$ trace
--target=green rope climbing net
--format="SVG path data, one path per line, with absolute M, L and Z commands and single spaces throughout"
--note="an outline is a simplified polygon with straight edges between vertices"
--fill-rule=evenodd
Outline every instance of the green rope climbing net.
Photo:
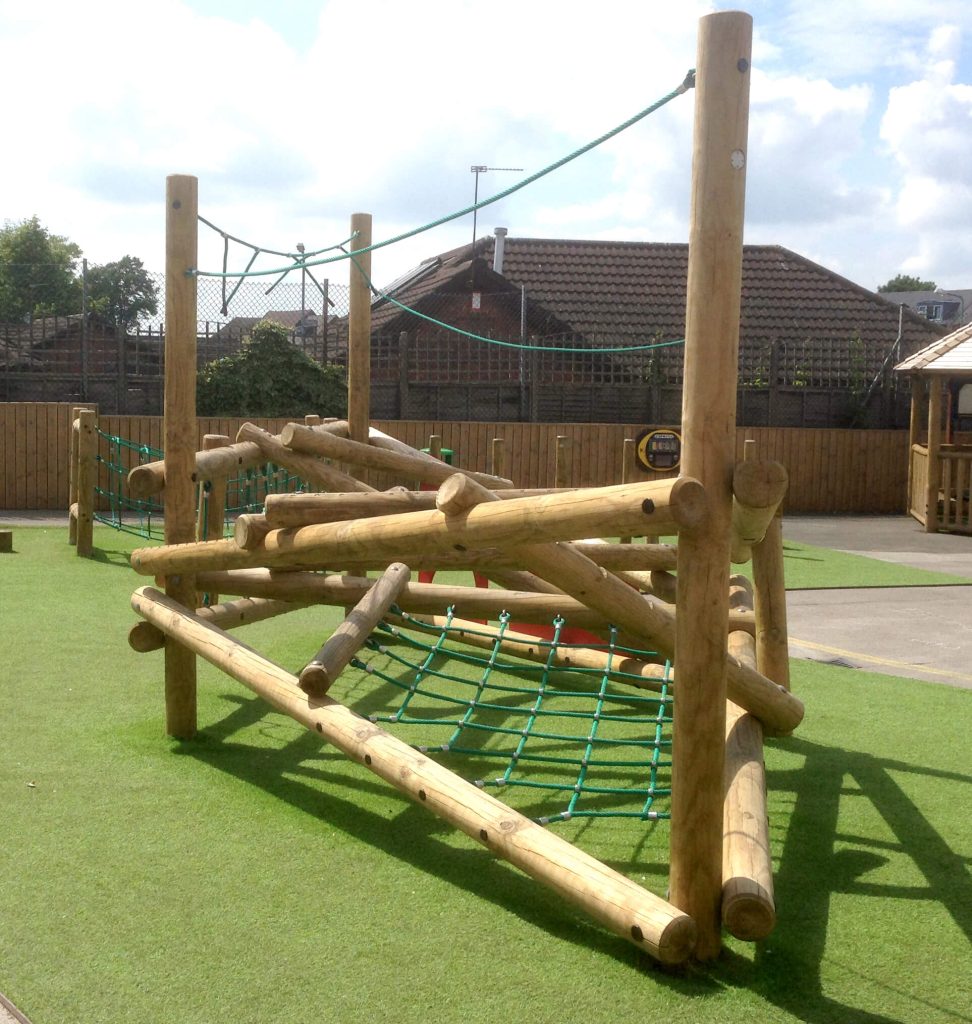
M 145 444 L 139 444 L 98 429 L 99 449 L 97 461 L 103 468 L 102 479 L 105 483 L 95 487 L 95 520 L 105 525 L 152 540 L 164 540 L 163 506 L 153 499 L 137 499 L 130 496 L 127 489 L 127 475 L 133 466 L 164 459 L 164 452 Z M 303 482 L 283 468 L 271 463 L 265 463 L 245 470 L 227 480 L 223 535 L 227 533 L 235 516 L 243 513 L 262 511 L 266 494 L 298 491 L 304 488 Z M 201 520 L 205 529 L 211 485 L 206 482 L 200 499 L 203 506 Z
M 579 818 L 623 817 L 651 821 L 669 818 L 672 687 L 668 665 L 655 693 L 642 688 L 645 680 L 622 670 L 624 658 L 650 658 L 653 654 L 620 646 L 613 630 L 609 642 L 600 647 L 607 657 L 605 670 L 557 665 L 554 659 L 574 647 L 595 645 L 564 643 L 564 619 L 554 620 L 550 639 L 535 641 L 546 654 L 544 662 L 531 663 L 503 653 L 502 642 L 510 627 L 510 615 L 502 614 L 498 629 L 480 631 L 493 645 L 484 651 L 461 647 L 461 636 L 477 632 L 466 622 L 454 626 L 451 607 L 442 626 L 431 626 L 397 611 L 407 629 L 386 621 L 372 636 L 351 666 L 384 683 L 355 705 L 357 711 L 397 732 L 400 727 L 416 749 L 447 761 L 452 769 L 478 786 L 520 791 L 519 810 L 544 825 Z

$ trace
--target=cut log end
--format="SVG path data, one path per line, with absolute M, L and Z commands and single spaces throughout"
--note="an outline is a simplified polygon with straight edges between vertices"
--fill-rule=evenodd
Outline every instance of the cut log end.
M 697 928 L 694 920 L 686 914 L 678 914 L 666 925 L 659 936 L 656 944 L 650 945 L 639 940 L 640 930 L 637 924 L 632 927 L 632 937 L 636 943 L 644 944 L 650 953 L 662 963 L 670 965 L 684 964 L 694 952 L 697 938 Z
M 772 897 L 751 878 L 734 877 L 727 880 L 723 886 L 722 909 L 722 918 L 725 929 L 736 938 L 745 941 L 759 941 L 766 938 L 772 931 L 776 922 L 776 913 Z
M 311 661 L 301 672 L 298 680 L 300 688 L 309 696 L 313 698 L 323 697 L 329 690 L 333 681 L 325 666 Z

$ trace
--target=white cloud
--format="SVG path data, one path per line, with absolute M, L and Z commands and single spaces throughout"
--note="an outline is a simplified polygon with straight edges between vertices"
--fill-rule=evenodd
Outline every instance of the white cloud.
M 0 87 L 6 96 L 5 137 L 23 158 L 0 164 L 0 218 L 19 219 L 37 214 L 50 229 L 79 243 L 95 262 L 135 253 L 154 269 L 162 266 L 163 178 L 174 171 L 199 175 L 202 213 L 232 233 L 273 248 L 315 247 L 344 238 L 352 210 L 370 210 L 381 240 L 472 202 L 471 164 L 538 170 L 629 117 L 677 85 L 695 60 L 698 18 L 714 6 L 704 0 L 604 0 L 594 8 L 580 0 L 494 0 L 487 9 L 473 0 L 298 0 L 269 6 L 254 0 L 144 0 L 47 1 L 28 8 L 19 0 L 0 0 Z M 750 138 L 747 240 L 787 244 L 856 279 L 874 277 L 876 260 L 888 260 L 887 277 L 907 258 L 949 259 L 932 203 L 965 211 L 972 163 L 963 157 L 972 101 L 964 48 L 972 31 L 972 5 L 956 0 L 863 0 L 855 5 L 752 0 L 756 29 Z M 502 223 L 515 234 L 679 241 L 687 235 L 694 97 L 691 93 L 577 161 L 478 214 L 479 235 Z M 471 240 L 473 218 L 469 217 L 374 254 L 375 278 L 386 281 L 421 258 Z M 480 198 L 508 187 L 522 175 L 496 171 L 480 177 Z M 202 235 L 204 265 L 222 261 L 220 240 Z M 347 272 L 337 264 L 325 271 L 337 281 Z

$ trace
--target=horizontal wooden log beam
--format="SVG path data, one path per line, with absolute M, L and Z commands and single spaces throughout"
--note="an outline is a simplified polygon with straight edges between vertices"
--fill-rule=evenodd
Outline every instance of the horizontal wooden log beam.
M 600 529 L 608 525 L 631 534 L 655 528 L 671 532 L 700 521 L 705 513 L 705 496 L 699 484 L 688 477 L 493 502 L 478 506 L 461 517 L 448 517 L 436 510 L 271 531 L 257 549 L 243 552 L 232 540 L 137 549 L 130 559 L 135 570 L 144 575 L 169 574 L 219 569 L 261 567 L 293 568 L 335 565 L 388 556 L 409 561 L 441 553 L 497 546 L 508 548 L 527 543 L 576 539 L 607 531 Z
M 548 626 L 557 615 L 562 615 L 570 625 L 607 631 L 609 624 L 600 613 L 591 610 L 584 604 L 562 593 L 551 594 L 497 589 L 408 582 L 397 598 L 398 607 L 407 612 L 437 614 L 452 606 L 457 615 L 467 618 L 496 618 L 506 610 L 520 620 Z M 356 604 L 374 587 L 375 580 L 356 576 L 329 575 L 307 572 L 272 572 L 262 568 L 201 573 L 197 575 L 197 586 L 229 593 L 294 602 L 324 604 L 344 607 Z
M 265 461 L 272 462 L 285 468 L 305 482 L 325 490 L 348 492 L 369 492 L 376 489 L 316 457 L 295 452 L 283 445 L 278 437 L 251 423 L 243 423 L 239 429 L 236 440 L 254 442 L 260 449 Z
M 179 642 L 244 685 L 404 794 L 583 910 L 608 929 L 664 963 L 683 963 L 693 951 L 695 922 L 670 904 L 513 810 L 331 698 L 313 698 L 301 690 L 295 677 L 264 657 L 234 642 L 229 634 L 205 622 L 148 586 L 137 590 L 131 599 L 134 610 Z
M 410 491 L 404 487 L 394 487 L 384 491 L 360 493 L 300 493 L 267 495 L 264 513 L 271 529 L 279 529 L 416 511 L 427 511 L 435 508 L 436 491 Z M 555 493 L 551 488 L 508 488 L 495 493 L 504 500 Z
M 282 430 L 280 436 L 281 443 L 295 451 L 315 456 L 336 459 L 351 465 L 397 474 L 405 479 L 416 479 L 424 483 L 439 485 L 454 474 L 468 472 L 436 459 L 424 459 L 419 451 L 407 452 L 390 450 L 337 436 L 319 428 L 291 422 Z M 504 478 L 478 473 L 474 476 L 494 489 L 513 487 L 513 481 Z

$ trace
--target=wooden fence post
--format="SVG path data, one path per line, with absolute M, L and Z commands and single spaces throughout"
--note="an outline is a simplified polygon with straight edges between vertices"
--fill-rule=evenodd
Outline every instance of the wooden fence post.
M 556 438 L 555 463 L 555 488 L 567 488 L 570 474 L 569 469 L 569 453 L 570 439 L 566 436 L 559 434 Z

